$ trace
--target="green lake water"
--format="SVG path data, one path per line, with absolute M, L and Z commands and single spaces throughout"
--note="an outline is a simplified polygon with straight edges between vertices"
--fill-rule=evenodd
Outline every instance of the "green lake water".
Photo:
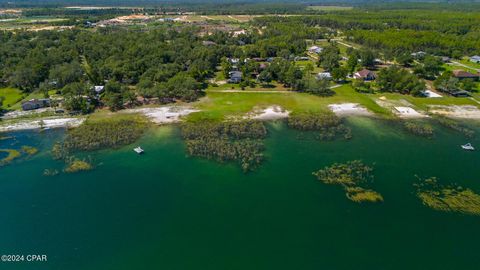
M 184 145 L 176 127 L 163 127 L 151 132 L 133 146 L 140 145 L 147 151 L 140 157 L 132 151 L 133 145 L 117 150 L 102 151 L 91 155 L 99 166 L 93 171 L 49 177 L 41 175 L 46 168 L 62 169 L 62 164 L 52 160 L 47 151 L 62 132 L 58 131 L 14 133 L 16 140 L 0 140 L 0 148 L 14 148 L 28 143 L 42 149 L 39 155 L 0 168 L 0 254 L 47 254 L 49 262 L 27 263 L 0 263 L 0 269 L 110 270 L 143 269 L 188 270 L 303 269 L 445 269 L 480 270 L 480 217 L 435 211 L 424 206 L 414 194 L 415 175 L 422 177 L 436 176 L 444 183 L 454 182 L 480 193 L 480 151 L 466 153 L 458 146 L 469 141 L 480 148 L 480 139 L 467 140 L 460 134 L 438 128 L 435 138 L 430 140 L 409 135 L 396 125 L 366 118 L 349 119 L 354 138 L 348 141 L 323 142 L 298 138 L 301 133 L 287 129 L 283 123 L 269 123 L 269 136 L 266 142 L 267 160 L 256 172 L 244 174 L 236 164 L 220 164 L 202 159 L 186 157 Z M 383 195 L 385 202 L 374 204 L 357 204 L 348 200 L 340 187 L 322 184 L 310 173 L 336 162 L 342 162 L 361 158 L 367 164 L 375 164 L 375 181 L 372 187 Z

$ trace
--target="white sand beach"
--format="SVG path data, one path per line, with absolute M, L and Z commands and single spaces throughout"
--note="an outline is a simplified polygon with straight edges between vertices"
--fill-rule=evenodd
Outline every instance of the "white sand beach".
M 342 103 L 340 104 L 332 104 L 328 105 L 329 109 L 337 115 L 341 116 L 348 115 L 359 115 L 368 116 L 373 115 L 372 113 L 368 111 L 365 107 L 363 107 L 357 103 Z
M 141 113 L 148 117 L 153 122 L 157 124 L 162 124 L 179 122 L 183 116 L 185 116 L 195 112 L 199 112 L 200 111 L 189 107 L 179 106 L 166 106 L 164 107 L 145 108 L 131 109 L 120 111 L 123 113 Z
M 479 120 L 480 118 L 480 111 L 476 106 L 470 105 L 465 105 L 461 106 L 455 105 L 448 106 L 442 105 L 430 105 L 429 108 L 429 112 L 433 114 L 436 114 L 448 117 L 454 118 L 475 119 Z
M 255 110 L 252 112 L 248 114 L 244 118 L 250 119 L 263 120 L 275 120 L 288 118 L 290 112 L 283 109 L 282 107 L 278 106 L 271 106 L 264 109 L 259 110 Z
M 20 130 L 40 129 L 41 128 L 47 129 L 49 128 L 72 127 L 76 127 L 82 124 L 85 120 L 85 118 L 46 118 L 42 119 L 38 119 L 32 120 L 30 119 L 26 120 L 10 121 L 6 121 L 0 124 L 0 132 L 4 132 Z

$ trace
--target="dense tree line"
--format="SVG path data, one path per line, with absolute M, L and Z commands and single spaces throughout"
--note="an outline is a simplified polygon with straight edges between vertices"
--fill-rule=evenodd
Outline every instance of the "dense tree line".
M 457 57 L 467 54 L 480 54 L 480 45 L 478 41 L 480 37 L 480 17 L 478 12 L 461 12 L 430 10 L 377 10 L 367 13 L 363 10 L 353 10 L 323 14 L 322 16 L 263 17 L 255 19 L 255 24 L 263 26 L 273 22 L 282 22 L 299 23 L 311 27 L 321 27 L 341 30 L 348 39 L 372 49 L 380 50 L 388 59 L 392 59 L 403 54 L 422 50 L 432 54 Z

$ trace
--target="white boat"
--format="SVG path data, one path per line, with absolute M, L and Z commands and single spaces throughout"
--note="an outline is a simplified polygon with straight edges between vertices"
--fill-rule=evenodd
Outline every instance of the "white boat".
M 141 154 L 145 151 L 139 146 L 133 149 L 137 154 Z
M 467 150 L 473 151 L 476 149 L 470 144 L 472 143 L 468 143 L 464 145 L 461 145 L 462 149 Z

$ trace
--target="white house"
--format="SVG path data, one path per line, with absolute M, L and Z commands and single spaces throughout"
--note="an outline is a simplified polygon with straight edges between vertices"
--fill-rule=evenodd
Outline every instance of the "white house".
M 96 94 L 101 94 L 104 90 L 104 86 L 94 86 L 94 90 Z
M 317 54 L 322 52 L 323 48 L 316 46 L 312 46 L 308 48 L 308 51 L 311 53 L 317 53 Z
M 474 63 L 478 63 L 476 64 L 480 63 L 480 56 L 476 55 L 471 57 L 470 56 L 470 61 Z
M 320 72 L 322 73 L 318 73 L 316 77 L 318 80 L 323 79 L 331 79 L 332 77 L 331 73 L 329 72 Z

